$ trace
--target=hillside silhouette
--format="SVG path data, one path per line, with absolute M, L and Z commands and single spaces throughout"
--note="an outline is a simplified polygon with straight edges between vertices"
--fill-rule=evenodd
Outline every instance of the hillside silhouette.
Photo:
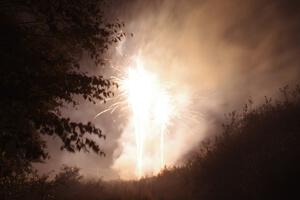
M 138 181 L 116 181 L 86 180 L 81 176 L 78 168 L 64 166 L 60 172 L 53 177 L 49 175 L 40 176 L 33 171 L 1 178 L 0 185 L 1 191 L 0 195 L 1 199 L 77 199 L 87 199 L 91 200 L 102 199 L 112 200 L 117 199 L 131 200 L 138 199 L 166 199 L 170 200 L 183 199 L 279 199 L 290 199 L 293 195 L 297 195 L 297 187 L 299 179 L 299 161 L 300 101 L 300 87 L 296 86 L 292 91 L 286 86 L 281 91 L 282 97 L 275 101 L 267 97 L 262 105 L 255 107 L 250 99 L 241 111 L 228 114 L 222 130 L 215 139 L 208 139 L 201 143 L 199 148 L 185 165 L 180 167 L 166 168 L 158 175 L 153 177 L 146 177 Z

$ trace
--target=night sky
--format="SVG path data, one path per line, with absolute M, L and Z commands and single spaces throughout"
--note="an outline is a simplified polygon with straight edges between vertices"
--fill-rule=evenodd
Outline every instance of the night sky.
M 264 0 L 212 0 L 208 1 L 194 0 L 158 0 L 148 1 L 138 0 L 134 1 L 114 0 L 107 11 L 108 18 L 117 18 L 125 23 L 124 31 L 128 36 L 117 46 L 112 48 L 106 57 L 111 61 L 103 68 L 87 67 L 82 69 L 92 74 L 104 74 L 108 76 L 116 76 L 115 71 L 111 67 L 125 68 L 131 56 L 139 52 L 146 56 L 153 72 L 157 73 L 159 77 L 172 83 L 180 90 L 185 90 L 193 95 L 193 110 L 196 114 L 200 123 L 201 130 L 196 134 L 195 144 L 191 140 L 189 147 L 182 149 L 183 155 L 193 150 L 204 137 L 211 137 L 219 127 L 225 113 L 240 108 L 251 97 L 256 104 L 262 103 L 265 95 L 275 97 L 278 93 L 278 89 L 288 84 L 292 85 L 298 82 L 300 74 L 300 33 L 300 3 L 296 1 Z M 99 140 L 107 157 L 100 157 L 92 153 L 78 153 L 74 154 L 59 150 L 60 140 L 47 138 L 51 159 L 37 166 L 41 173 L 59 169 L 62 164 L 79 166 L 87 177 L 102 177 L 106 179 L 119 178 L 119 173 L 111 168 L 115 159 L 120 155 L 119 142 L 126 120 L 126 114 L 120 110 L 116 110 L 113 114 L 106 114 L 94 120 L 95 115 L 107 107 L 110 103 L 103 105 L 93 105 L 83 101 L 76 110 L 69 106 L 63 107 L 63 112 L 74 120 L 86 122 L 91 121 L 101 128 L 107 136 L 106 140 Z M 87 58 L 82 61 L 82 66 L 94 65 Z M 180 163 L 181 158 L 175 162 Z

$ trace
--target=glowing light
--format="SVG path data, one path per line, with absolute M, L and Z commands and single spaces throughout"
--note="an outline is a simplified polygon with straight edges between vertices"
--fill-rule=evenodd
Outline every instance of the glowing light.
M 190 95 L 187 89 L 178 84 L 174 87 L 174 82 L 166 82 L 156 68 L 155 72 L 148 69 L 152 69 L 147 60 L 138 55 L 131 64 L 127 67 L 125 73 L 117 69 L 120 74 L 114 77 L 119 84 L 120 88 L 120 94 L 113 99 L 109 107 L 95 116 L 95 118 L 107 112 L 114 112 L 118 107 L 122 111 L 126 110 L 126 125 L 121 127 L 122 132 L 118 142 L 118 147 L 114 152 L 112 169 L 116 170 L 122 179 L 134 179 L 158 174 L 165 166 L 170 166 L 175 165 L 182 155 L 183 155 L 198 142 L 200 138 L 198 131 L 203 132 L 203 126 L 199 127 L 198 119 L 193 113 Z
M 155 164 L 157 168 L 161 169 L 164 165 L 164 136 L 167 124 L 171 114 L 171 109 L 170 98 L 166 90 L 156 77 L 152 74 L 144 69 L 143 64 L 139 58 L 136 58 L 136 66 L 133 68 L 129 68 L 127 76 L 122 83 L 122 88 L 127 96 L 129 105 L 132 112 L 132 117 L 134 125 L 134 132 L 136 140 L 136 164 L 137 176 L 140 177 L 145 174 L 143 168 L 145 156 L 145 150 L 150 149 L 146 145 L 152 140 L 154 140 L 152 144 L 154 149 L 160 149 L 160 164 Z M 152 162 L 156 162 L 155 158 Z

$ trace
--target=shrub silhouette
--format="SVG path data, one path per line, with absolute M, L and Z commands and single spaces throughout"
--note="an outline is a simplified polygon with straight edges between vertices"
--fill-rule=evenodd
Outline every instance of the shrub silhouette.
M 299 134 L 300 130 L 300 89 L 298 85 L 294 90 L 290 91 L 288 87 L 281 89 L 282 99 L 274 102 L 266 96 L 264 104 L 254 109 L 251 100 L 244 108 L 241 112 L 233 112 L 227 115 L 227 122 L 223 124 L 223 132 L 213 140 L 204 143 L 198 153 L 183 167 L 166 170 L 152 180 L 153 188 L 156 199 L 252 199 L 287 198 L 297 194 L 297 181 L 299 177 L 299 166 L 298 161 L 300 152 L 299 145 L 300 138 Z M 150 186 L 145 186 L 145 190 L 149 190 Z
M 117 199 L 126 200 L 143 199 L 147 200 L 162 199 L 167 200 L 188 199 L 192 200 L 201 199 L 209 200 L 220 199 L 288 199 L 297 194 L 297 182 L 299 178 L 299 161 L 300 101 L 300 86 L 291 92 L 287 87 L 281 90 L 283 97 L 280 101 L 273 101 L 267 97 L 264 104 L 254 109 L 251 100 L 241 112 L 233 112 L 227 115 L 227 120 L 223 126 L 223 132 L 215 138 L 202 142 L 199 151 L 195 153 L 191 160 L 181 167 L 165 168 L 159 175 L 142 179 L 138 181 L 116 181 L 104 182 L 100 180 L 90 181 L 82 180 L 77 168 L 64 167 L 52 180 L 47 177 L 31 176 L 15 178 L 0 181 L 1 199 L 88 199 L 92 200 L 101 199 L 113 200 Z M 29 193 L 34 195 L 28 196 Z

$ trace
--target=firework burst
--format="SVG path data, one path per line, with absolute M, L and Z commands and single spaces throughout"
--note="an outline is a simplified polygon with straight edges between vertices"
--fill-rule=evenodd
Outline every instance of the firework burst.
M 134 58 L 132 64 L 128 67 L 126 72 L 122 73 L 119 77 L 113 77 L 119 83 L 120 95 L 117 96 L 112 104 L 105 110 L 96 115 L 97 117 L 106 112 L 113 112 L 118 108 L 125 108 L 128 112 L 128 123 L 130 128 L 126 129 L 127 134 L 127 138 L 122 142 L 127 154 L 122 163 L 126 162 L 128 166 L 122 166 L 132 170 L 132 165 L 134 162 L 135 168 L 130 178 L 140 178 L 149 174 L 154 175 L 158 173 L 168 164 L 168 156 L 166 152 L 171 152 L 166 146 L 166 136 L 173 121 L 178 118 L 182 119 L 181 110 L 183 108 L 183 104 L 186 104 L 187 96 L 182 93 L 174 95 L 169 84 L 162 81 L 153 73 L 147 70 L 143 63 L 143 59 L 139 56 Z M 132 146 L 133 140 L 135 147 L 133 150 Z

